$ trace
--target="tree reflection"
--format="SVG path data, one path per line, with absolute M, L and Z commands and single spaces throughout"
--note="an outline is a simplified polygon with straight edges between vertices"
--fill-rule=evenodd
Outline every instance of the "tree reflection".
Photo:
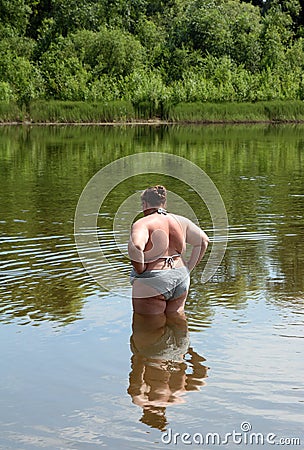
M 34 324 L 44 319 L 65 323 L 79 316 L 88 291 L 95 291 L 96 282 L 85 274 L 74 246 L 73 223 L 76 205 L 82 191 L 89 179 L 100 169 L 117 158 L 144 151 L 172 153 L 188 159 L 202 168 L 212 179 L 222 196 L 228 213 L 230 226 L 227 252 L 218 271 L 206 285 L 201 284 L 201 269 L 191 273 L 191 288 L 187 307 L 189 323 L 194 322 L 197 329 L 208 326 L 214 313 L 214 305 L 235 309 L 246 308 L 247 302 L 260 295 L 282 307 L 301 308 L 304 288 L 304 227 L 303 204 L 304 181 L 303 172 L 303 125 L 270 126 L 262 125 L 226 126 L 192 126 L 81 127 L 73 126 L 44 127 L 4 126 L 0 128 L 0 247 L 0 321 L 30 317 Z M 160 182 L 166 184 L 192 206 L 203 228 L 212 234 L 211 220 L 195 195 L 178 180 L 161 178 L 156 174 L 142 174 L 124 181 L 110 193 L 100 211 L 108 213 L 98 218 L 100 240 L 106 255 L 121 272 L 130 270 L 112 234 L 115 214 L 122 202 L 145 184 L 152 185 Z M 122 279 L 110 276 L 103 267 L 97 267 L 108 278 L 119 288 Z
M 8 323 L 16 319 L 20 325 L 30 323 L 36 326 L 40 325 L 44 321 L 48 321 L 55 322 L 60 325 L 66 325 L 79 319 L 81 315 L 85 293 L 84 288 L 81 288 L 76 281 L 63 277 L 57 278 L 41 279 L 36 282 L 33 276 L 26 286 L 22 280 L 16 280 L 16 284 L 10 282 L 9 289 L 0 287 L 1 300 L 0 305 L 0 322 Z
M 185 394 L 191 391 L 198 391 L 205 383 L 208 367 L 201 363 L 206 360 L 190 347 L 188 324 L 184 313 L 167 315 L 166 314 L 146 316 L 134 313 L 130 342 L 132 353 L 128 392 L 132 399 L 133 403 L 141 407 L 143 412 L 140 421 L 154 428 L 165 430 L 167 425 L 166 410 L 168 406 L 186 402 Z

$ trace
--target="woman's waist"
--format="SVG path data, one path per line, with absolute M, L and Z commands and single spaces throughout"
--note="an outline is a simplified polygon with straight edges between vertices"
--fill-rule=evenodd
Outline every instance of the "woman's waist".
M 176 278 L 180 278 L 188 277 L 190 273 L 188 268 L 186 264 L 181 266 L 172 268 L 168 270 L 164 269 L 147 269 L 144 271 L 140 273 L 136 272 L 136 271 L 133 266 L 130 275 L 131 284 L 135 278 L 146 278 L 170 277 L 172 276 Z M 168 280 L 168 278 L 164 279 Z
M 186 264 L 181 254 L 174 254 L 172 255 L 165 255 L 153 261 L 146 261 L 145 264 L 146 268 L 145 271 L 156 270 L 168 270 L 173 268 L 177 268 L 181 267 L 186 266 Z

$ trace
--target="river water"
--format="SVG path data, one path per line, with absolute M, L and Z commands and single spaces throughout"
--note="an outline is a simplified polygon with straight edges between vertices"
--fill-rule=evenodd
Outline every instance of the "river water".
M 303 417 L 304 385 L 303 381 L 304 213 L 304 125 L 156 126 L 117 126 L 108 127 L 86 126 L 1 126 L 0 131 L 0 344 L 1 348 L 0 419 L 0 449 L 116 449 L 197 448 L 269 448 L 284 443 L 290 448 L 304 448 Z M 158 326 L 151 320 L 144 323 L 132 314 L 130 286 L 125 283 L 131 266 L 123 250 L 129 231 L 128 207 L 119 209 L 129 197 L 133 199 L 145 186 L 163 183 L 193 210 L 200 225 L 210 236 L 211 244 L 203 264 L 192 272 L 185 318 L 168 320 Z M 81 264 L 75 243 L 74 222 L 76 207 L 83 189 L 95 174 L 120 158 L 145 152 L 158 152 L 160 159 L 165 154 L 183 157 L 203 170 L 215 185 L 224 203 L 229 223 L 227 248 L 221 264 L 207 283 L 201 283 L 201 275 L 212 248 L 216 243 L 214 225 L 207 207 L 192 187 L 191 172 L 184 166 L 187 183 L 171 176 L 172 168 L 166 167 L 162 174 L 152 173 L 138 174 L 126 179 L 122 170 L 121 182 L 109 192 L 98 213 L 98 236 L 110 265 L 96 264 L 101 282 Z M 142 354 L 138 347 L 145 342 L 150 354 Z M 112 231 L 115 217 L 119 238 Z M 172 196 L 171 210 L 179 207 Z

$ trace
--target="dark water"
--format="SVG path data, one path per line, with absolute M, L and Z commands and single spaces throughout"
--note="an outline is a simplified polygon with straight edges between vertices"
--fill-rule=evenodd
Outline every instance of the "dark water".
M 135 449 L 204 447 L 215 448 L 272 448 L 283 437 L 288 448 L 303 448 L 304 440 L 302 429 L 304 392 L 303 373 L 304 223 L 304 126 L 276 126 L 254 126 L 166 127 L 1 127 L 0 132 L 0 234 L 1 248 L 0 311 L 1 373 L 0 396 L 0 449 L 96 449 L 101 447 Z M 202 266 L 193 272 L 185 320 L 142 323 L 132 316 L 130 289 L 106 291 L 85 271 L 79 260 L 74 240 L 74 215 L 80 194 L 92 176 L 112 161 L 124 156 L 150 151 L 177 155 L 188 159 L 206 172 L 217 187 L 224 201 L 229 221 L 229 239 L 224 259 L 214 276 L 205 285 L 200 282 Z M 150 184 L 163 183 L 187 202 L 214 244 L 212 222 L 206 207 L 186 184 L 166 175 L 144 174 L 123 181 L 111 192 L 102 206 L 98 220 L 98 235 L 113 266 L 126 276 L 129 271 L 128 259 L 118 249 L 112 230 L 116 212 L 125 199 Z M 260 433 L 264 443 L 248 443 L 254 433 Z M 104 270 L 104 277 L 121 286 L 111 271 Z M 225 434 L 241 433 L 239 437 L 230 437 L 229 445 L 225 443 Z M 121 228 L 123 238 L 128 235 L 127 221 Z M 206 433 L 215 433 L 214 442 L 207 442 Z

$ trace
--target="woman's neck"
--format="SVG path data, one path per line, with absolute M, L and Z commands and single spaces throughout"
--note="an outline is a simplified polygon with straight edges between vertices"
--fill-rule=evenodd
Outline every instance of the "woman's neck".
M 167 212 L 163 207 L 159 206 L 160 207 L 152 207 L 148 208 L 143 211 L 145 217 L 146 216 L 151 215 L 155 213 L 166 215 L 167 213 Z

